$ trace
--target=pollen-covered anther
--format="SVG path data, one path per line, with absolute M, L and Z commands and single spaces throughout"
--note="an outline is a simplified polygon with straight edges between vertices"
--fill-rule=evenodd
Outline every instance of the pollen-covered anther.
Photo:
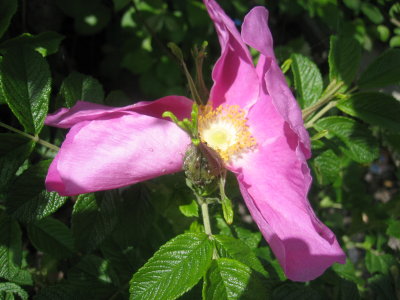
M 244 111 L 237 105 L 223 106 L 219 106 L 214 110 L 211 105 L 200 106 L 198 122 L 198 128 L 201 141 L 218 153 L 226 163 L 236 156 L 240 156 L 244 152 L 254 149 L 256 145 L 256 141 L 249 131 Z

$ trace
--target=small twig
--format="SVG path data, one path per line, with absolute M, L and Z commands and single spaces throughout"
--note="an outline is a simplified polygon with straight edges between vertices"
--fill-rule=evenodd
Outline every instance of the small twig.
M 29 139 L 30 139 L 36 143 L 38 143 L 50 149 L 55 151 L 59 151 L 60 149 L 60 148 L 44 140 L 40 139 L 37 135 L 35 136 L 29 134 L 19 130 L 15 128 L 1 122 L 0 121 L 0 126 L 5 128 L 9 130 L 19 134 Z
M 316 121 L 332 108 L 336 106 L 337 102 L 338 101 L 333 101 L 329 103 L 324 107 L 316 114 L 315 115 L 312 119 L 305 124 L 305 128 L 307 129 L 313 126 Z

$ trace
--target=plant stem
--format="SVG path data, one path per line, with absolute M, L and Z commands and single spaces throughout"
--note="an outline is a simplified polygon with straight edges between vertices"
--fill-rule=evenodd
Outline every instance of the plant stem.
M 305 120 L 313 113 L 321 107 L 330 102 L 335 96 L 335 95 L 343 85 L 344 83 L 342 82 L 332 81 L 328 86 L 325 91 L 321 98 L 314 104 L 312 106 L 305 108 L 302 112 L 303 116 L 303 120 Z
M 206 234 L 211 236 L 212 235 L 210 219 L 209 217 L 208 204 L 206 201 L 203 201 L 201 204 L 202 215 L 203 219 L 203 223 L 205 230 L 205 232 Z
M 338 101 L 333 101 L 329 103 L 323 108 L 311 119 L 305 124 L 305 128 L 307 129 L 313 126 L 316 121 L 332 108 L 336 106 L 337 102 Z
M 0 126 L 5 128 L 9 130 L 19 134 L 29 139 L 33 140 L 33 141 L 42 145 L 50 149 L 55 151 L 59 151 L 60 148 L 50 143 L 39 138 L 37 135 L 35 136 L 29 134 L 19 130 L 15 128 L 1 122 L 0 121 Z

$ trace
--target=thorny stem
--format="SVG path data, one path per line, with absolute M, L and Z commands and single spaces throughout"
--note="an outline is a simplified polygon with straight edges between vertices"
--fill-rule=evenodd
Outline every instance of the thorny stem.
M 33 140 L 33 141 L 42 145 L 54 151 L 59 151 L 60 148 L 50 143 L 39 138 L 37 135 L 35 136 L 29 134 L 19 130 L 15 128 L 1 122 L 0 121 L 0 126 L 5 128 L 9 130 L 19 134 L 29 139 Z
M 342 82 L 338 82 L 334 80 L 329 84 L 324 93 L 322 97 L 316 103 L 311 106 L 304 109 L 303 108 L 302 114 L 303 116 L 303 120 L 305 120 L 313 113 L 321 107 L 325 105 L 331 101 L 336 95 L 336 94 L 342 87 L 344 83 Z
M 328 111 L 332 108 L 336 106 L 337 102 L 338 101 L 333 101 L 329 103 L 324 107 L 311 119 L 305 124 L 305 128 L 307 129 L 313 126 L 316 121 L 321 117 Z

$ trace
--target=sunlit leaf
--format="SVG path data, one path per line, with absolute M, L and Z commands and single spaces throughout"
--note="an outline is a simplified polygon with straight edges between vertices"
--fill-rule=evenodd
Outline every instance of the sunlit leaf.
M 212 245 L 208 235 L 201 233 L 187 233 L 178 236 L 171 240 L 161 247 L 147 263 L 135 274 L 130 282 L 130 299 L 133 300 L 141 299 L 145 300 L 150 299 L 176 299 L 195 285 L 205 273 L 212 259 Z

